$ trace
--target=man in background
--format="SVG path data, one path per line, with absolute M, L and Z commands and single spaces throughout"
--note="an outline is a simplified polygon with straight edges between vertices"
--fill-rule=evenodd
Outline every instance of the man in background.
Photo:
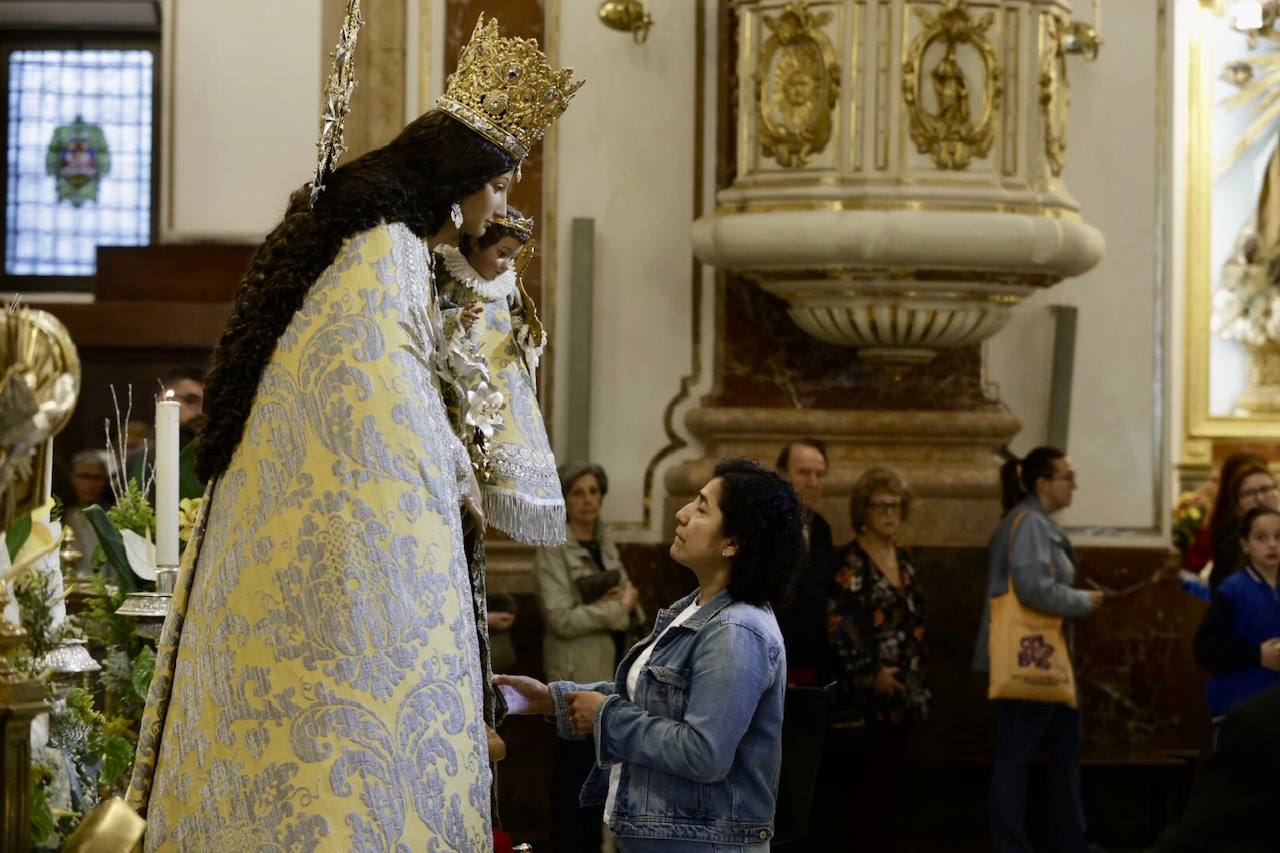
M 203 412 L 204 392 L 204 369 L 194 366 L 187 365 L 171 368 L 161 381 L 165 398 L 179 403 L 179 498 L 195 498 L 204 494 L 204 483 L 196 476 L 194 468 L 199 436 L 208 420 Z M 150 440 L 146 458 L 130 456 L 128 467 L 129 477 L 141 483 L 145 481 L 144 466 L 152 463 L 154 456 L 154 439 Z
M 789 685 L 818 686 L 822 672 L 826 646 L 825 622 L 828 587 L 835 570 L 835 552 L 830 524 L 816 510 L 823 496 L 828 470 L 828 458 L 825 444 L 818 439 L 803 438 L 790 441 L 779 453 L 775 469 L 791 482 L 801 502 L 806 518 L 806 533 L 809 549 L 809 562 L 796 582 L 792 602 L 779 616 L 787 657 Z

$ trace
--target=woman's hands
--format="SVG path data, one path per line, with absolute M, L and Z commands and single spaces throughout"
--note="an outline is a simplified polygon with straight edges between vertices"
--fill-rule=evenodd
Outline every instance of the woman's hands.
M 905 685 L 895 677 L 899 671 L 899 667 L 882 667 L 872 681 L 872 686 L 875 691 L 885 695 L 891 695 L 906 689 Z
M 491 611 L 487 613 L 487 624 L 489 631 L 497 633 L 504 632 L 510 629 L 514 623 L 516 614 L 507 612 L 497 612 Z
M 580 734 L 590 734 L 594 729 L 597 710 L 606 697 L 602 694 L 594 691 L 581 691 L 579 692 L 569 692 L 565 694 L 570 716 L 570 724 L 574 731 Z
M 541 715 L 550 716 L 556 713 L 550 688 L 545 684 L 528 676 L 495 675 L 491 682 L 500 690 L 507 704 L 509 715 Z M 594 729 L 596 713 L 605 698 L 603 694 L 593 691 L 574 691 L 565 694 L 570 716 L 570 725 L 578 734 L 588 734 Z
M 637 588 L 632 583 L 628 582 L 609 589 L 599 600 L 606 601 L 618 601 L 622 604 L 625 611 L 629 612 L 635 608 L 638 602 L 639 593 Z
M 1274 671 L 1280 671 L 1280 637 L 1276 637 L 1263 642 L 1260 646 L 1260 664 L 1265 668 Z
M 495 675 L 491 681 L 499 690 L 506 701 L 509 714 L 520 715 L 533 715 L 538 714 L 549 716 L 555 713 L 554 705 L 550 688 L 545 684 L 535 679 L 525 676 Z

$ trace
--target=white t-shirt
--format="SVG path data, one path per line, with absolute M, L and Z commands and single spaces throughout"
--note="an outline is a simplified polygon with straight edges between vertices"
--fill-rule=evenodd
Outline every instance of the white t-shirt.
M 626 678 L 627 699 L 633 699 L 641 671 L 647 666 L 657 643 L 671 629 L 686 622 L 700 607 L 696 598 L 682 611 L 675 618 L 654 641 L 642 650 L 629 669 Z M 611 768 L 608 792 L 603 817 L 606 824 L 612 817 L 616 795 L 624 762 L 617 762 Z

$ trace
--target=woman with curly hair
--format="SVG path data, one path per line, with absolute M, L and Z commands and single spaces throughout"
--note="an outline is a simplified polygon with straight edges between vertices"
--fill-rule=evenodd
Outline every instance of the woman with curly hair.
M 478 500 L 471 459 L 450 427 L 442 396 L 443 342 L 430 250 L 465 233 L 478 237 L 506 210 L 506 196 L 520 162 L 576 89 L 569 72 L 549 68 L 534 42 L 501 37 L 495 21 L 480 21 L 437 108 L 410 123 L 395 139 L 294 194 L 289 209 L 252 259 L 214 358 L 204 397 L 208 418 L 198 455 L 198 473 L 209 481 L 202 519 L 188 546 L 158 650 L 128 801 L 147 815 L 146 849 L 491 849 L 491 777 L 486 721 L 493 718 L 482 596 L 474 590 L 464 546 L 461 502 Z M 497 76 L 490 66 L 518 63 L 522 74 Z M 536 93 L 541 112 L 524 109 Z
M 549 685 L 521 676 L 495 676 L 512 713 L 554 715 L 559 736 L 571 739 L 592 737 L 597 761 L 582 791 L 582 803 L 605 803 L 604 819 L 622 853 L 653 851 L 769 850 L 780 767 L 786 659 L 774 611 L 806 556 L 801 505 L 789 481 L 746 460 L 724 460 L 695 499 L 680 510 L 670 556 L 696 576 L 699 588 L 660 612 L 653 631 L 624 656 L 613 681 L 582 685 L 561 681 Z

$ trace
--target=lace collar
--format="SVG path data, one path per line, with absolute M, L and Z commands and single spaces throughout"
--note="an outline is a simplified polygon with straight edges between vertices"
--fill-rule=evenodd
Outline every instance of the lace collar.
M 446 269 L 451 277 L 474 292 L 487 302 L 506 298 L 515 292 L 515 277 L 514 270 L 510 269 L 491 280 L 483 278 L 469 263 L 456 247 L 446 245 L 439 249 Z

